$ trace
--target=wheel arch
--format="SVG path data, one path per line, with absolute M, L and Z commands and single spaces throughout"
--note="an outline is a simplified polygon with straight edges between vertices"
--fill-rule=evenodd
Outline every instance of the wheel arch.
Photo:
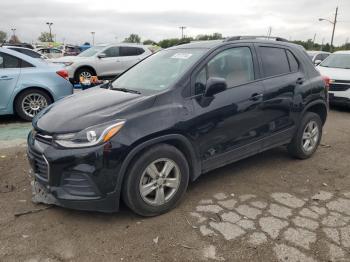
M 171 145 L 175 147 L 184 154 L 188 162 L 190 170 L 190 180 L 193 181 L 198 178 L 201 173 L 201 166 L 200 162 L 197 157 L 194 149 L 191 143 L 185 136 L 178 134 L 169 134 L 158 137 L 150 139 L 138 145 L 130 151 L 124 160 L 120 169 L 118 177 L 116 192 L 120 195 L 122 187 L 123 182 L 129 166 L 136 157 L 143 152 L 149 148 L 155 145 L 163 143 Z
M 55 100 L 53 94 L 48 90 L 42 87 L 34 86 L 29 86 L 31 87 L 27 87 L 21 90 L 16 94 L 15 95 L 13 100 L 12 107 L 14 113 L 18 113 L 16 111 L 15 105 L 17 101 L 17 100 L 21 94 L 29 90 L 39 90 L 46 93 L 50 98 L 53 101 L 51 102 L 55 102 Z
M 328 112 L 328 106 L 325 101 L 321 100 L 317 100 L 309 104 L 305 107 L 302 115 L 303 115 L 307 112 L 311 112 L 315 113 L 319 115 L 322 121 L 323 126 L 324 125 L 326 121 Z

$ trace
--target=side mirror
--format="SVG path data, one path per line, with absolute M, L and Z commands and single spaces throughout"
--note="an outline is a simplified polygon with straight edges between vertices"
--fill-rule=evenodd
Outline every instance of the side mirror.
M 106 56 L 106 54 L 105 53 L 101 53 L 96 56 L 100 59 L 107 57 Z
M 223 78 L 214 77 L 210 77 L 207 82 L 206 86 L 206 90 L 204 95 L 207 97 L 211 97 L 214 96 L 214 95 L 224 91 L 227 89 L 227 83 L 225 79 Z
M 314 64 L 317 66 L 318 65 L 323 61 L 321 60 L 315 60 Z

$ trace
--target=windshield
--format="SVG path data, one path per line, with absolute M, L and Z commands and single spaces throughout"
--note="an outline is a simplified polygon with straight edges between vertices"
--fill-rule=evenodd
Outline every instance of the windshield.
M 176 49 L 172 50 L 163 50 L 151 56 L 135 66 L 115 80 L 112 84 L 113 88 L 125 88 L 135 90 L 142 92 L 147 92 L 161 91 L 167 89 L 179 79 L 187 69 L 195 63 L 204 53 L 207 49 Z
M 337 68 L 350 69 L 350 54 L 332 54 L 325 60 L 320 64 L 320 66 L 325 67 Z
M 78 56 L 81 57 L 89 57 L 93 56 L 98 52 L 104 48 L 106 46 L 93 46 L 79 54 Z

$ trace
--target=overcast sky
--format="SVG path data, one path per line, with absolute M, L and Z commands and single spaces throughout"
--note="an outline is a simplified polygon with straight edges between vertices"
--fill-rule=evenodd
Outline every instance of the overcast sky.
M 166 38 L 181 37 L 179 26 L 186 26 L 185 34 L 189 36 L 219 32 L 225 36 L 240 35 L 266 35 L 268 28 L 272 26 L 272 35 L 276 35 L 293 40 L 306 40 L 314 37 L 316 32 L 316 42 L 330 41 L 332 26 L 329 22 L 318 22 L 319 17 L 327 18 L 333 20 L 336 5 L 339 5 L 339 22 L 336 29 L 335 38 L 335 44 L 343 44 L 350 36 L 350 0 L 210 0 L 156 0 L 150 1 L 140 0 L 5 0 L 0 0 L 0 29 L 11 35 L 11 28 L 17 28 L 16 33 L 22 41 L 36 41 L 41 31 L 49 31 L 46 22 L 53 22 L 53 33 L 58 41 L 64 40 L 68 43 L 79 44 L 87 41 L 91 42 L 91 31 L 95 31 L 95 42 L 110 42 L 121 41 L 131 33 L 139 34 L 143 40 L 152 39 L 156 41 Z

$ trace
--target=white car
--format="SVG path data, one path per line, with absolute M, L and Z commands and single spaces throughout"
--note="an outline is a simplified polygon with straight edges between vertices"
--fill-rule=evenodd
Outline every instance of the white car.
M 58 58 L 63 56 L 64 55 L 62 50 L 60 50 L 56 48 L 39 48 L 41 49 L 37 49 L 37 53 L 38 52 L 43 55 L 44 55 L 49 58 Z
M 90 78 L 92 76 L 96 75 L 100 78 L 110 78 L 120 74 L 144 58 L 152 54 L 152 52 L 146 46 L 134 44 L 114 44 L 110 45 L 97 45 L 88 49 L 76 56 L 67 56 L 57 59 L 52 59 L 51 62 L 65 64 L 67 70 L 69 74 L 69 78 L 75 82 L 79 82 L 80 77 Z
M 317 68 L 323 76 L 326 76 L 330 78 L 329 97 L 331 104 L 335 104 L 346 105 L 350 106 L 350 51 L 337 51 L 324 60 Z
M 330 55 L 331 53 L 323 51 L 307 51 L 307 53 L 312 61 L 316 66 L 318 65 Z

